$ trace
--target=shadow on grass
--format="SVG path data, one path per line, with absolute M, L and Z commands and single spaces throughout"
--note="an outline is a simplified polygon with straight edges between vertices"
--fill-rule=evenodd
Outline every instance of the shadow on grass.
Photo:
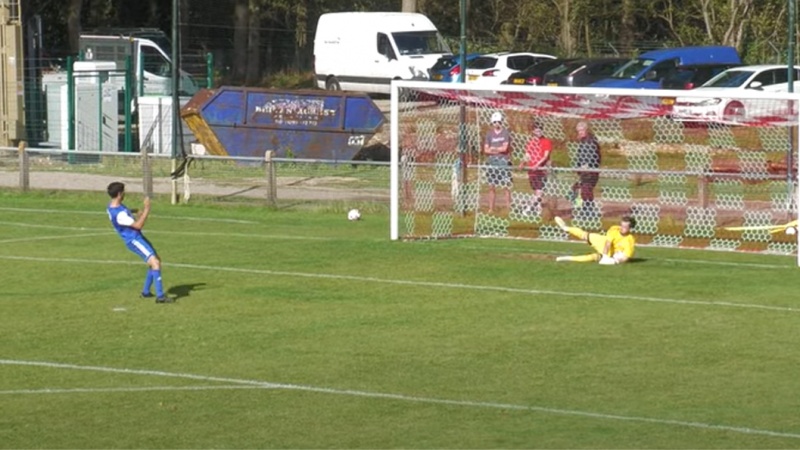
M 167 293 L 175 300 L 190 296 L 192 291 L 202 289 L 207 283 L 195 283 L 193 284 L 188 284 L 173 286 L 169 288 Z

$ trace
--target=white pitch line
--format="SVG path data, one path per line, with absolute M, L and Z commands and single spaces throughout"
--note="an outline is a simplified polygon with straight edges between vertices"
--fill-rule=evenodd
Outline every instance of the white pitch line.
M 94 237 L 106 235 L 113 235 L 113 232 L 106 232 L 104 233 L 93 233 L 70 235 L 46 236 L 12 239 L 0 240 L 0 244 L 13 243 L 26 242 L 46 240 L 53 240 L 75 238 L 90 237 Z
M 545 290 L 499 286 L 407 280 L 334 274 L 279 271 L 264 269 L 253 269 L 218 266 L 208 266 L 173 262 L 162 264 L 165 266 L 201 270 L 293 277 L 351 281 L 410 286 L 418 287 L 422 286 L 429 287 L 500 292 L 530 295 L 591 298 L 615 300 L 627 300 L 660 303 L 734 308 L 753 309 L 794 313 L 800 313 L 800 309 L 790 307 L 718 301 L 692 300 L 617 294 L 607 294 L 591 292 Z M 47 258 L 22 256 L 0 255 L 0 259 L 21 261 L 75 263 L 92 264 L 120 264 L 127 265 L 138 264 L 131 261 L 79 259 L 69 258 Z
M 7 211 L 33 213 L 56 214 L 69 214 L 92 215 L 108 215 L 103 211 L 78 211 L 64 210 L 42 209 L 13 208 L 11 207 L 0 207 L 0 211 Z M 217 218 L 194 217 L 188 216 L 184 217 L 180 216 L 175 216 L 152 214 L 151 217 L 176 220 L 198 221 L 205 222 L 221 222 L 243 224 L 257 224 L 260 222 L 245 220 Z
M 392 400 L 421 403 L 455 406 L 525 411 L 553 415 L 559 415 L 629 422 L 633 422 L 731 432 L 742 434 L 759 435 L 784 438 L 800 439 L 800 434 L 736 426 L 713 424 L 698 422 L 612 414 L 528 405 L 421 397 L 401 394 L 319 387 L 315 386 L 268 382 L 266 381 L 207 376 L 151 370 L 127 369 L 35 361 L 11 360 L 0 359 L 0 365 L 30 366 L 63 369 L 177 378 L 204 381 L 218 382 L 264 388 L 289 390 L 327 394 Z
M 247 233 L 211 232 L 178 231 L 172 230 L 161 230 L 147 229 L 145 233 L 150 234 L 184 235 L 191 236 L 204 236 L 208 237 L 215 236 L 226 237 L 275 239 L 282 240 L 297 240 L 328 241 L 333 240 L 336 238 L 316 236 L 285 235 L 269 234 Z M 13 226 L 27 228 L 55 229 L 59 230 L 78 231 L 93 231 L 104 232 L 109 230 L 110 226 L 104 228 L 72 227 L 14 222 L 0 221 L 0 225 Z
M 4 395 L 67 394 L 98 393 L 128 393 L 158 391 L 197 391 L 222 390 L 268 389 L 267 387 L 236 385 L 216 385 L 214 386 L 160 386 L 138 387 L 110 388 L 52 388 L 30 389 L 8 390 L 0 390 L 0 395 Z
M 271 235 L 240 233 L 219 233 L 164 230 L 156 230 L 148 229 L 146 234 L 165 234 L 199 236 L 209 236 L 274 239 L 291 240 L 334 240 L 335 238 L 315 236 L 280 235 Z M 658 261 L 693 264 L 714 265 L 733 267 L 744 267 L 766 269 L 797 269 L 796 265 L 784 265 L 756 263 L 686 259 L 663 258 L 658 258 Z M 561 255 L 565 252 L 530 250 L 519 247 L 500 247 L 496 246 L 488 247 L 471 246 L 465 245 L 463 249 L 490 251 L 504 250 L 523 254 L 528 253 L 555 255 Z M 87 231 L 105 231 L 105 228 L 71 227 L 0 221 L 0 225 L 5 225 L 32 228 L 40 228 Z M 585 245 L 585 243 L 565 240 L 565 244 Z M 27 211 L 23 209 L 11 208 L 0 208 L 1 209 Z M 80 212 L 84 214 L 100 214 L 89 212 Z M 777 257 L 786 255 L 770 255 Z M 379 242 L 384 239 L 374 239 Z M 61 212 L 54 209 L 53 212 Z M 683 250 L 693 250 L 688 248 Z
M 661 261 L 677 263 L 682 263 L 708 265 L 715 265 L 733 267 L 742 267 L 766 269 L 797 269 L 797 263 L 780 265 L 776 264 L 723 261 L 692 259 L 660 258 L 654 258 L 653 261 Z M 501 251 L 512 252 L 522 254 L 538 254 L 558 256 L 566 253 L 561 251 L 532 250 L 519 247 L 482 247 L 473 245 L 460 247 L 470 250 L 492 252 Z M 570 241 L 565 241 L 564 244 L 573 244 L 587 246 L 584 242 Z M 784 256 L 794 258 L 796 255 L 769 255 L 778 258 Z M 696 250 L 703 251 L 702 249 L 694 249 L 686 248 L 682 251 Z M 657 247 L 648 247 L 651 248 L 659 248 Z

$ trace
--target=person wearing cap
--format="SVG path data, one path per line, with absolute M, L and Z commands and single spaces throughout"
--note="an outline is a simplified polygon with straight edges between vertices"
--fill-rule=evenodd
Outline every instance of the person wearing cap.
M 541 125 L 537 122 L 533 122 L 532 127 L 532 136 L 526 145 L 525 154 L 518 168 L 523 169 L 527 165 L 529 183 L 534 193 L 533 203 L 527 208 L 534 209 L 540 209 L 541 205 L 544 186 L 547 178 L 547 173 L 546 171 L 550 164 L 550 156 L 552 149 L 552 141 L 543 135 L 543 131 Z
M 494 212 L 496 196 L 496 187 L 501 187 L 505 189 L 506 208 L 511 205 L 511 194 L 510 190 L 512 183 L 512 178 L 510 164 L 510 133 L 503 125 L 503 114 L 497 110 L 491 116 L 491 123 L 492 127 L 487 134 L 484 141 L 483 152 L 487 156 L 486 165 L 486 177 L 489 188 L 489 213 Z

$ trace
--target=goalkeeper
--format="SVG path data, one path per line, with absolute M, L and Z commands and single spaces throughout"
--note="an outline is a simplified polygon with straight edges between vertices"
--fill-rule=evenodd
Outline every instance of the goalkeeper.
M 623 216 L 619 225 L 615 225 L 609 228 L 606 234 L 587 232 L 577 227 L 569 227 L 561 217 L 555 217 L 555 221 L 560 228 L 571 235 L 584 241 L 593 247 L 596 253 L 578 256 L 562 256 L 555 259 L 559 262 L 597 262 L 608 265 L 626 263 L 634 255 L 635 239 L 631 232 L 636 223 L 634 218 L 629 216 Z

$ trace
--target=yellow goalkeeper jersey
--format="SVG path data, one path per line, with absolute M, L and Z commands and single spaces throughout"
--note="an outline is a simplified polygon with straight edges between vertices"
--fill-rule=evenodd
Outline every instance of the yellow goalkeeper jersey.
M 631 258 L 634 254 L 635 240 L 634 236 L 630 232 L 624 237 L 620 232 L 620 226 L 616 225 L 609 228 L 606 234 L 606 239 L 611 242 L 610 255 L 613 255 L 619 252 L 625 254 L 627 258 Z

